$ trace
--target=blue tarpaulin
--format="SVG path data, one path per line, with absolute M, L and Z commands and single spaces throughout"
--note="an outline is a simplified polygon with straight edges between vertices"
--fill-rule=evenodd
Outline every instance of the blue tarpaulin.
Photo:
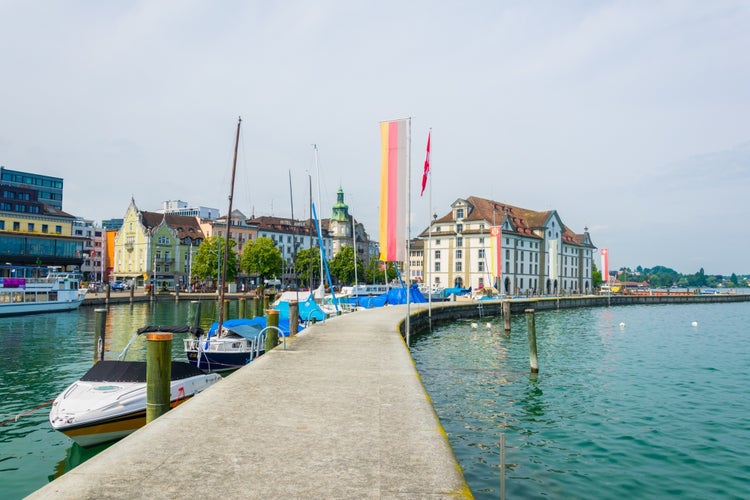
M 311 293 L 306 300 L 298 303 L 300 321 L 306 321 L 314 320 L 319 321 L 326 319 L 326 315 L 315 301 Z M 289 314 L 289 303 L 285 301 L 280 301 L 274 308 L 279 311 L 280 322 L 285 319 L 288 326 Z

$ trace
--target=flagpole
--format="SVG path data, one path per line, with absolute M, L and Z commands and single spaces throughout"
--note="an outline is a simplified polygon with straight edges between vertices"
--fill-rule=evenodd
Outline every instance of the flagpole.
M 432 211 L 432 193 L 431 170 L 431 153 L 430 149 L 431 133 L 431 127 L 428 132 L 427 159 L 427 169 L 428 181 L 430 185 L 428 215 L 429 224 L 428 243 L 428 288 L 428 315 L 430 330 L 431 328 L 432 310 L 431 306 L 432 300 L 432 268 L 430 260 L 432 249 L 432 229 L 433 224 Z
M 410 298 L 411 283 L 410 248 L 410 236 L 411 214 L 410 206 L 411 202 L 411 118 L 408 118 L 408 125 L 407 153 L 408 157 L 407 163 L 408 167 L 407 186 L 407 208 L 406 213 L 407 219 L 406 238 L 405 242 L 406 250 L 405 254 L 407 279 L 406 288 L 407 305 L 406 328 L 406 343 L 408 348 L 410 344 L 410 307 L 411 303 Z

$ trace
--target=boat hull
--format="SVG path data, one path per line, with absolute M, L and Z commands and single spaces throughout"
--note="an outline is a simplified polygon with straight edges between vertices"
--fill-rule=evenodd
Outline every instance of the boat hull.
M 83 297 L 79 300 L 63 302 L 30 302 L 14 304 L 0 304 L 0 317 L 7 316 L 13 316 L 44 313 L 69 311 L 77 309 L 83 301 Z
M 51 426 L 86 448 L 122 438 L 146 424 L 146 407 L 147 391 L 145 362 L 137 362 L 106 360 L 96 364 L 77 381 L 70 385 L 54 400 L 49 416 Z M 170 406 L 173 408 L 221 379 L 221 375 L 204 373 L 183 362 L 172 362 L 172 379 L 170 383 Z
M 125 414 L 105 420 L 80 425 L 57 429 L 83 447 L 90 447 L 118 440 L 130 434 L 146 424 L 146 410 L 144 409 L 129 414 Z M 174 408 L 185 401 L 190 398 L 188 397 L 178 401 L 172 401 L 170 407 Z
M 198 363 L 198 350 L 185 351 L 188 362 L 195 367 L 212 372 L 235 370 L 251 362 L 255 356 L 254 352 L 243 351 L 237 352 L 222 352 L 200 351 L 200 363 Z

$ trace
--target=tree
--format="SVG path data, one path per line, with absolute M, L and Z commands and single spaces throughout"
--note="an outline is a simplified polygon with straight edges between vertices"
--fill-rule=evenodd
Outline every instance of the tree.
M 595 289 L 601 286 L 603 282 L 602 275 L 601 271 L 597 269 L 596 263 L 592 260 L 592 287 Z
M 314 278 L 319 276 L 320 252 L 317 247 L 313 247 L 300 250 L 297 254 L 296 265 L 296 270 L 299 282 L 305 284 L 309 287 L 311 285 L 310 280 L 311 273 Z
M 330 272 L 337 279 L 339 283 L 346 284 L 353 283 L 355 276 L 354 251 L 351 246 L 343 246 L 330 263 Z M 361 260 L 357 259 L 357 271 L 365 269 Z
M 365 270 L 365 279 L 367 283 L 385 283 L 383 267 L 384 264 L 379 261 L 375 256 L 372 256 Z M 388 263 L 386 271 L 388 283 L 389 282 L 397 277 L 397 273 L 393 263 Z
M 217 235 L 205 239 L 199 246 L 198 250 L 193 260 L 192 267 L 192 275 L 196 278 L 202 280 L 210 279 L 216 281 L 218 277 L 220 264 L 222 268 L 224 256 L 226 247 L 224 238 Z M 233 250 L 236 245 L 236 241 L 229 239 L 229 245 L 228 260 L 226 268 L 227 277 L 223 280 L 224 283 L 233 281 L 236 275 L 237 267 L 237 253 Z
M 283 262 L 280 251 L 275 245 L 272 239 L 266 237 L 262 237 L 250 243 L 244 248 L 241 258 L 241 266 L 243 270 L 249 274 L 257 274 L 261 284 L 267 277 L 277 276 L 281 276 Z

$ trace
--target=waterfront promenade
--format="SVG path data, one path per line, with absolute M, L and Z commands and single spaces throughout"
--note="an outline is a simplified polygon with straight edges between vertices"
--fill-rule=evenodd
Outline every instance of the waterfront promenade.
M 426 498 L 471 498 L 471 494 L 398 329 L 406 314 L 406 306 L 393 306 L 344 315 L 312 326 L 296 337 L 229 376 L 216 385 L 35 492 L 29 498 Z

